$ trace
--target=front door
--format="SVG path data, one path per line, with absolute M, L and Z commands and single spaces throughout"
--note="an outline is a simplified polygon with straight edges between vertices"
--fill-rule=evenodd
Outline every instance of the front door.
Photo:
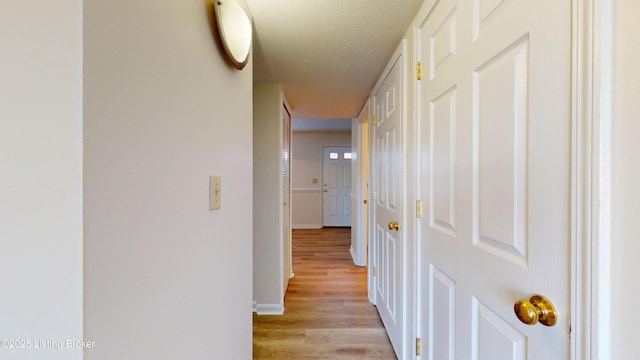
M 323 226 L 328 227 L 351 227 L 351 146 L 323 146 Z
M 376 121 L 373 134 L 374 140 L 373 165 L 374 169 L 373 198 L 375 203 L 374 214 L 375 221 L 374 246 L 376 273 L 375 278 L 376 306 L 398 358 L 403 359 L 403 314 L 403 289 L 402 285 L 404 220 L 402 215 L 403 197 L 402 187 L 404 163 L 402 140 L 401 81 L 401 61 L 396 57 L 396 61 L 379 88 L 374 94 L 374 113 Z
M 571 82 L 571 0 L 498 0 L 469 1 L 441 0 L 432 6 L 418 30 L 418 58 L 422 65 L 423 79 L 418 82 L 421 168 L 420 191 L 424 212 L 419 227 L 419 278 L 420 314 L 419 335 L 422 339 L 424 359 L 523 360 L 565 360 L 570 358 L 570 316 L 571 156 Z M 525 325 L 514 314 L 514 303 L 519 299 L 529 300 L 535 293 L 549 298 L 558 313 L 555 326 Z

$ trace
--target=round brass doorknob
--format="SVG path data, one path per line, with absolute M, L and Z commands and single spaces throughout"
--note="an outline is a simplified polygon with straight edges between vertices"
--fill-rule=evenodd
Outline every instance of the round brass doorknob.
M 557 313 L 552 303 L 545 297 L 538 295 L 534 295 L 528 300 L 522 299 L 517 301 L 514 306 L 515 313 L 519 320 L 525 324 L 529 325 L 533 325 L 539 322 L 546 326 L 554 326 L 557 321 Z
M 399 223 L 398 221 L 392 222 L 394 221 L 390 221 L 388 225 L 389 230 L 394 230 L 394 228 L 397 232 L 399 229 Z

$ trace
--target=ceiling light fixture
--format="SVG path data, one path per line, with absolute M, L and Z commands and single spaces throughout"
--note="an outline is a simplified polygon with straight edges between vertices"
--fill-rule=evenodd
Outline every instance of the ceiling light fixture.
M 215 19 L 217 26 L 217 31 L 219 35 L 225 51 L 229 59 L 236 68 L 240 70 L 244 68 L 247 63 L 252 41 L 252 26 L 251 21 L 244 9 L 234 0 L 212 0 Z

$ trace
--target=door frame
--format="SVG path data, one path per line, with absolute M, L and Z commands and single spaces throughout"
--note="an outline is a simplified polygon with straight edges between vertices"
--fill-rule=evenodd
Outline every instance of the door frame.
M 607 284 L 610 273 L 610 182 L 611 126 L 612 32 L 612 2 L 607 0 L 572 0 L 572 15 L 571 117 L 571 253 L 570 265 L 571 287 L 571 335 L 570 352 L 572 360 L 595 360 L 608 357 L 610 352 L 609 295 L 610 291 Z M 416 40 L 421 22 L 438 0 L 426 0 L 412 26 L 413 50 L 413 72 L 418 59 Z M 413 263 L 414 313 L 420 316 L 419 268 L 419 250 L 414 252 Z M 413 247 L 417 250 L 420 244 L 420 229 L 414 229 Z M 416 320 L 412 330 L 416 339 L 422 336 Z M 412 76 L 414 97 L 419 96 L 417 79 Z M 414 100 L 412 113 L 416 116 L 419 104 Z M 420 199 L 418 190 L 412 187 L 416 200 Z M 415 172 L 415 180 L 419 183 L 421 173 Z M 412 149 L 417 152 L 415 140 Z
M 282 130 L 281 149 L 285 147 L 284 140 L 284 126 L 285 116 L 287 116 L 289 124 L 288 129 L 288 168 L 288 192 L 287 194 L 288 202 L 284 202 L 284 184 L 280 184 L 283 191 L 282 198 L 283 196 L 283 218 L 281 228 L 283 229 L 284 256 L 286 258 L 284 275 L 285 279 L 285 286 L 284 290 L 286 295 L 288 280 L 293 278 L 294 276 L 292 253 L 292 213 L 291 209 L 292 197 L 291 174 L 292 163 L 291 159 L 292 143 L 292 126 L 293 118 L 289 109 L 291 109 L 283 95 L 282 104 Z M 288 223 L 288 227 L 285 229 L 284 223 Z M 288 210 L 285 214 L 284 210 L 285 206 Z
M 612 2 L 605 0 L 572 0 L 573 10 L 572 49 L 573 53 L 572 76 L 572 180 L 571 298 L 572 312 L 572 359 L 594 360 L 609 357 L 609 289 L 606 283 L 609 278 L 610 230 L 609 222 L 610 202 L 609 176 L 610 172 L 610 151 L 612 55 Z
M 368 257 L 368 195 L 369 171 L 369 141 L 368 137 L 371 114 L 370 100 L 368 98 L 357 117 L 352 120 L 352 134 L 356 134 L 357 143 L 352 142 L 352 149 L 356 148 L 356 157 L 354 161 L 356 168 L 355 187 L 351 190 L 355 195 L 355 205 L 352 211 L 352 231 L 355 235 L 356 248 L 352 254 L 355 266 L 366 266 L 369 264 Z

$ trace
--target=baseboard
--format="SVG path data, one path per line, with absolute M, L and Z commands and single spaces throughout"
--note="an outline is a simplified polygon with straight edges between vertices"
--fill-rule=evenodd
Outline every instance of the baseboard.
M 359 264 L 357 258 L 355 251 L 352 246 L 351 246 L 349 250 L 350 253 L 355 266 L 357 266 L 362 267 L 367 265 L 365 264 Z
M 352 259 L 355 265 L 358 266 L 356 258 L 356 256 L 353 246 L 350 246 L 349 251 L 352 257 Z
M 283 303 L 279 304 L 257 304 L 254 300 L 253 305 L 253 311 L 259 315 L 282 315 L 284 312 L 284 305 Z
M 322 225 L 314 224 L 294 224 L 290 227 L 293 229 L 320 229 L 324 227 Z

